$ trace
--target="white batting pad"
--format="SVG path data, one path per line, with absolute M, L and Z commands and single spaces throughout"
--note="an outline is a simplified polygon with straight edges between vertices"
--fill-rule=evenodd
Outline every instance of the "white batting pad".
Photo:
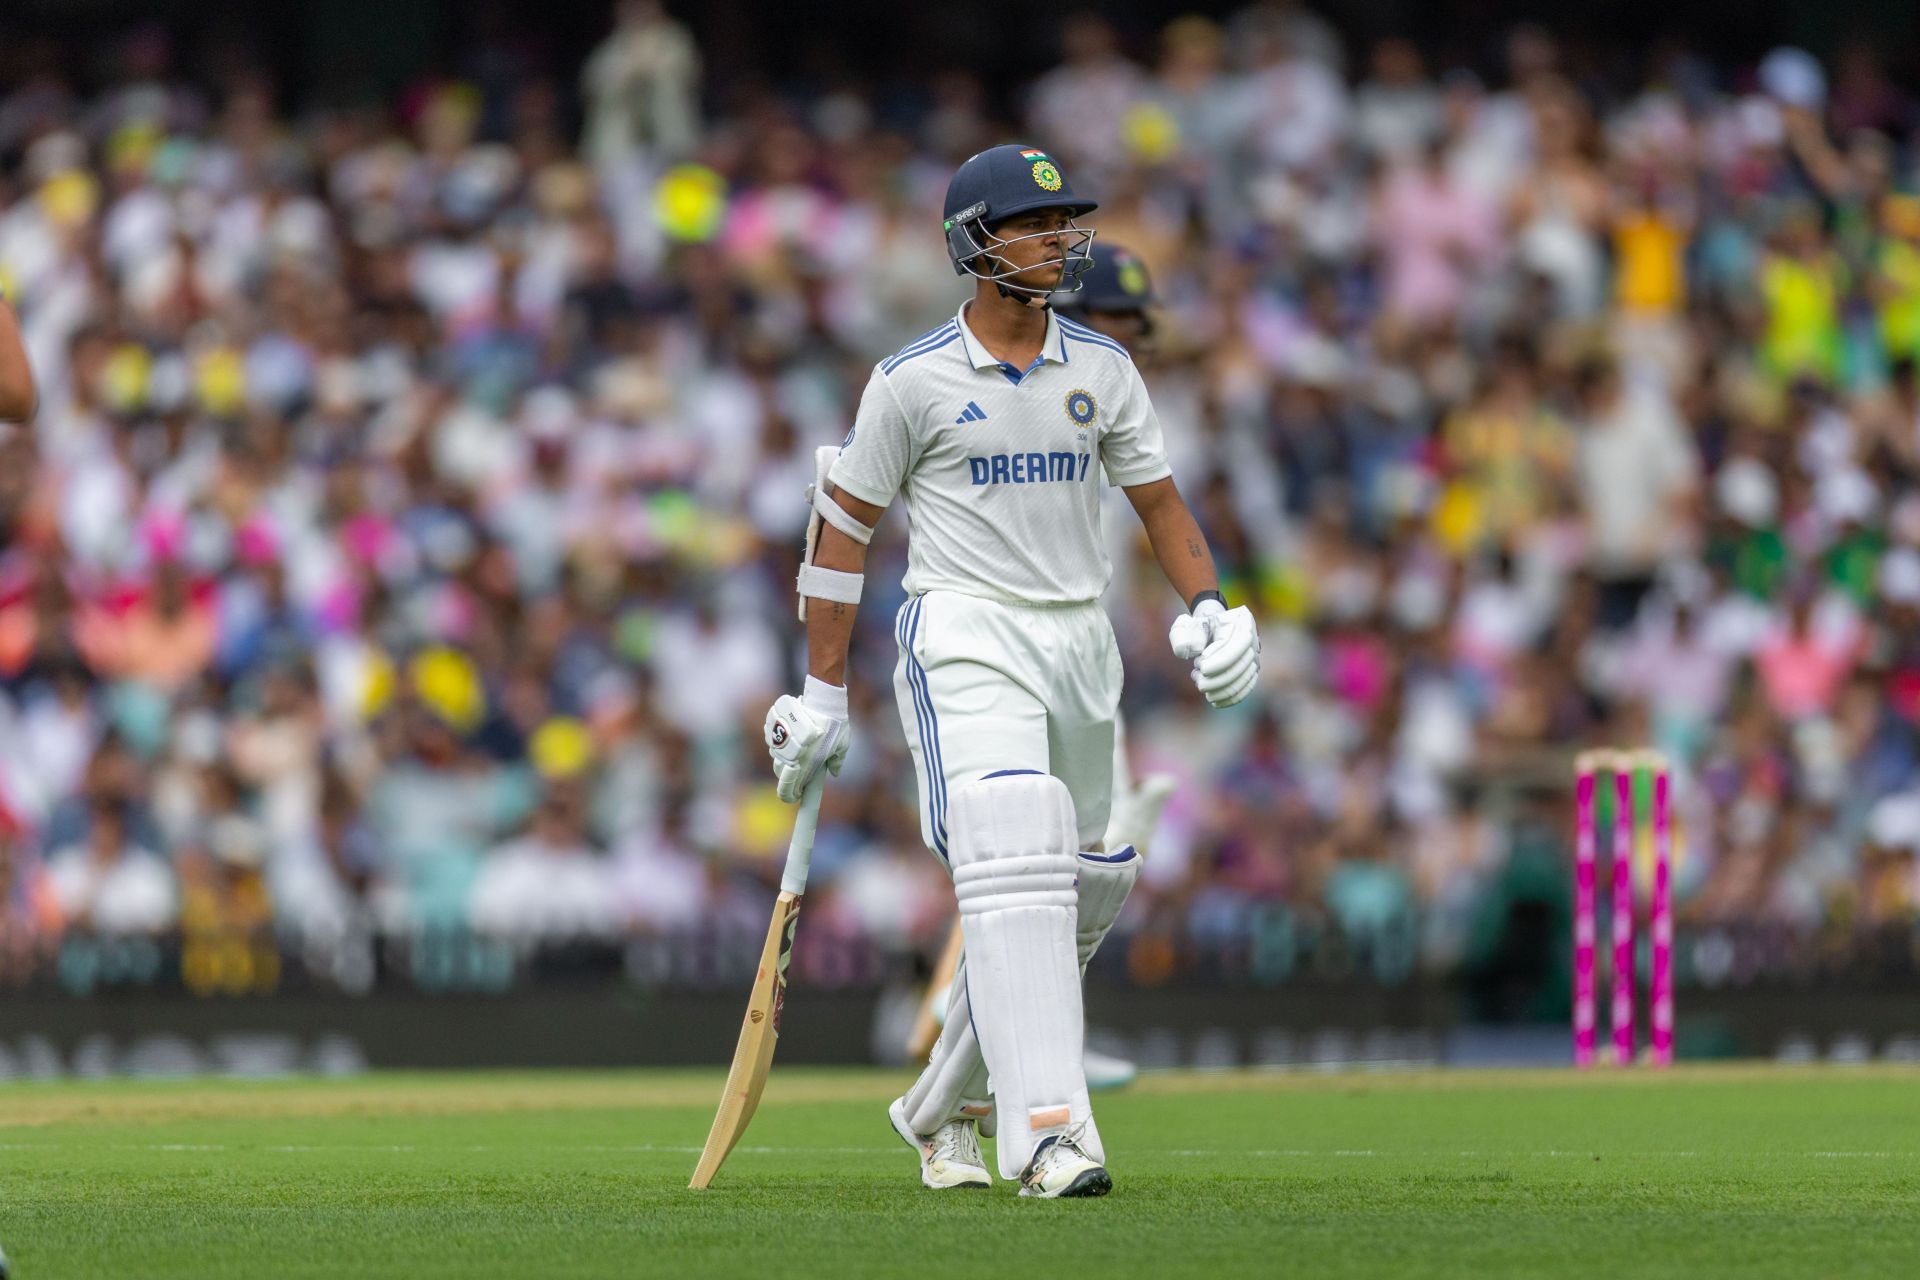
M 1078 870 L 1076 945 L 1078 966 L 1083 971 L 1119 915 L 1140 873 L 1142 862 L 1136 851 L 1130 844 L 1113 853 L 1082 852 L 1077 856 Z
M 997 1159 L 1003 1177 L 1016 1179 L 1029 1160 L 1036 1134 L 1087 1123 L 1086 1135 L 1096 1146 L 1082 1064 L 1083 1015 L 1076 945 L 1076 820 L 1070 793 L 1058 779 L 1033 772 L 1009 772 L 964 784 L 953 790 L 948 813 L 949 848 L 966 949 L 970 1019 L 990 1074 L 998 1111 Z
M 949 1121 L 966 1115 L 981 1121 L 983 1134 L 994 1134 L 992 1101 L 988 1074 L 973 1027 L 970 995 L 964 957 L 948 994 L 942 1033 L 935 1045 L 928 1064 L 906 1096 L 909 1125 L 918 1133 L 932 1134 Z M 1139 875 L 1143 861 L 1130 845 L 1114 854 L 1085 852 L 1078 855 L 1076 949 L 1079 968 L 1083 971 L 1118 916 Z M 1105 1159 L 1091 1124 L 1092 1144 L 1087 1150 L 1097 1159 Z

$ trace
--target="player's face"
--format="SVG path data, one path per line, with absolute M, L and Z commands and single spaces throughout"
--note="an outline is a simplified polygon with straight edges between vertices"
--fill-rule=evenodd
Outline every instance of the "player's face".
M 995 252 L 1012 270 L 1005 282 L 1041 291 L 1050 291 L 1060 285 L 1064 275 L 1068 242 L 1079 237 L 1069 210 L 1053 208 L 1035 210 L 1008 218 L 993 228 L 993 234 L 1008 243 L 998 246 Z
M 1127 347 L 1129 351 L 1139 355 L 1150 346 L 1151 327 L 1144 312 L 1136 310 L 1090 310 L 1085 312 L 1083 319 L 1087 326 Z

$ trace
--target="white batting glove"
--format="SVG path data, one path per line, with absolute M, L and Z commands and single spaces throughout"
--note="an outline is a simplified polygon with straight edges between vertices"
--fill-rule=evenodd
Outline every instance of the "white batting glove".
M 1260 646 L 1256 625 L 1250 610 L 1244 605 L 1229 611 L 1217 599 L 1208 599 L 1174 621 L 1168 637 L 1175 656 L 1193 664 L 1192 677 L 1196 686 L 1215 708 L 1224 708 L 1242 701 L 1258 682 Z
M 768 711 L 764 726 L 765 740 L 772 759 L 780 800 L 794 804 L 822 766 L 837 777 L 851 742 L 846 688 L 807 676 L 802 696 L 781 695 Z

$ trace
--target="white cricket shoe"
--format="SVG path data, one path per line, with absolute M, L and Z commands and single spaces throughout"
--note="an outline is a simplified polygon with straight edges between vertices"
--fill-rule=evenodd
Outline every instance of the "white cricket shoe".
M 991 1179 L 979 1147 L 975 1121 L 969 1118 L 950 1120 L 930 1136 L 919 1135 L 909 1127 L 905 1110 L 906 1098 L 902 1096 L 890 1105 L 888 1115 L 894 1131 L 919 1154 L 922 1182 L 927 1188 L 942 1189 L 991 1186 Z
M 1021 1197 L 1054 1198 L 1095 1197 L 1107 1195 L 1112 1190 L 1112 1179 L 1105 1168 L 1090 1158 L 1078 1145 L 1078 1128 L 1063 1134 L 1049 1134 L 1039 1139 L 1032 1158 L 1021 1175 Z
M 1117 1089 L 1129 1085 L 1137 1078 L 1138 1068 L 1132 1061 L 1088 1049 L 1083 1051 L 1083 1067 L 1085 1079 L 1089 1090 Z

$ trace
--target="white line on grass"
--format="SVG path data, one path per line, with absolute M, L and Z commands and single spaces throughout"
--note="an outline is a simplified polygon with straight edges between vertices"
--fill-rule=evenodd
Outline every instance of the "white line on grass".
M 1457 1152 L 1282 1148 L 1252 1149 L 1166 1149 L 1134 1148 L 1133 1155 L 1204 1158 L 1317 1159 L 1379 1157 L 1489 1159 L 1581 1159 L 1599 1157 L 1647 1159 L 1698 1158 L 1703 1153 L 1693 1150 L 1647 1151 L 1575 1150 L 1461 1150 Z M 178 1153 L 206 1153 L 255 1150 L 283 1153 L 356 1152 L 406 1153 L 452 1151 L 479 1153 L 519 1150 L 491 1145 L 343 1144 L 278 1144 L 255 1147 L 231 1144 L 155 1143 L 143 1144 L 87 1144 L 56 1142 L 0 1143 L 0 1151 L 43 1152 L 86 1149 Z M 642 1144 L 589 1144 L 541 1147 L 543 1151 L 601 1154 L 647 1154 L 698 1155 L 704 1149 L 698 1145 Z M 734 1148 L 740 1152 L 763 1155 L 896 1155 L 897 1146 L 776 1146 L 756 1145 Z M 1920 1151 L 1816 1150 L 1773 1154 L 1823 1159 L 1914 1159 Z

